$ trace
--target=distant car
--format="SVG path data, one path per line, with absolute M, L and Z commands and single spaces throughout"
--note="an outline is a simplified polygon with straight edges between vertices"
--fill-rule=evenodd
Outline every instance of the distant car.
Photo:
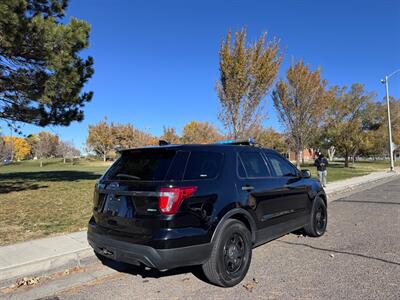
M 12 164 L 12 160 L 10 159 L 4 159 L 2 163 L 4 164 L 2 165 L 5 165 Z
M 192 265 L 200 265 L 211 283 L 225 287 L 235 286 L 244 278 L 249 268 L 254 247 L 300 229 L 310 236 L 317 237 L 324 235 L 327 224 L 327 198 L 319 181 L 312 179 L 309 170 L 300 171 L 276 151 L 257 147 L 248 142 L 228 142 L 224 144 L 194 145 L 166 145 L 132 149 L 121 151 L 121 156 L 100 179 L 95 187 L 93 215 L 88 224 L 88 241 L 100 259 L 106 257 L 118 261 L 163 270 Z

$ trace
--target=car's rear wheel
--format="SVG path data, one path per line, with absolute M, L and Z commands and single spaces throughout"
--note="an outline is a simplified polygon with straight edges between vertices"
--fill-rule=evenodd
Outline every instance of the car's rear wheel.
M 222 226 L 218 233 L 214 243 L 211 255 L 209 259 L 202 267 L 204 273 L 208 280 L 214 284 L 224 287 L 231 287 L 241 282 L 247 273 L 250 265 L 252 253 L 252 247 L 251 234 L 247 227 L 240 221 L 232 219 L 228 219 Z
M 323 200 L 319 197 L 318 197 L 314 200 L 309 220 L 309 222 L 304 228 L 305 233 L 309 236 L 314 237 L 319 237 L 323 235 L 325 233 L 327 225 L 328 218 L 327 209 L 325 204 Z

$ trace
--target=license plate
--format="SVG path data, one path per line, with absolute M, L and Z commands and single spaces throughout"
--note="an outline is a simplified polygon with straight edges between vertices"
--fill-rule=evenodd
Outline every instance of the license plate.
M 124 218 L 132 218 L 134 214 L 135 210 L 133 203 L 131 198 L 129 198 L 126 196 L 117 195 L 113 194 L 108 194 L 110 195 L 107 195 L 103 212 L 112 216 L 116 216 Z

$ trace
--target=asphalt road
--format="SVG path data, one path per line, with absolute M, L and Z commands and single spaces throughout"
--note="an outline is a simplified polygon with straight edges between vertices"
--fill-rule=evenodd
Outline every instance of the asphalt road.
M 55 298 L 64 299 L 135 299 L 140 298 L 153 299 L 157 298 L 178 299 L 245 299 L 249 298 L 276 299 L 400 299 L 400 178 L 383 185 L 331 202 L 328 208 L 329 216 L 327 233 L 321 238 L 310 238 L 291 234 L 254 249 L 252 263 L 248 274 L 243 282 L 235 287 L 226 289 L 213 286 L 205 282 L 197 270 L 192 268 L 186 268 L 164 273 L 146 271 L 125 265 L 116 265 L 121 271 L 70 289 L 55 293 Z

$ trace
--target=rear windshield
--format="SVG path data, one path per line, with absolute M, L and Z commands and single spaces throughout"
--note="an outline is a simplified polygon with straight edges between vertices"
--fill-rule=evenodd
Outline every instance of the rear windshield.
M 132 180 L 155 181 L 164 180 L 174 158 L 176 153 L 176 150 L 158 149 L 139 149 L 137 150 L 125 151 L 110 169 L 105 176 L 105 180 Z
M 193 151 L 190 155 L 189 160 L 187 164 L 185 173 L 184 178 L 186 180 L 211 179 L 216 177 L 219 173 L 222 164 L 223 156 L 221 153 L 213 152 L 197 152 Z

